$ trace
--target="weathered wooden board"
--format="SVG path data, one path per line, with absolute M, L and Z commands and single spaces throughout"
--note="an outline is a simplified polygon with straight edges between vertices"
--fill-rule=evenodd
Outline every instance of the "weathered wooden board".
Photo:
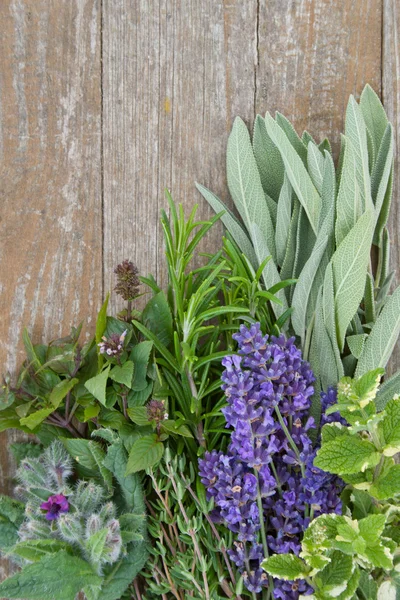
M 93 317 L 101 301 L 102 229 L 100 148 L 101 144 L 100 41 L 100 0 L 89 0 L 50 2 L 46 0 L 4 0 L 0 5 L 0 49 L 1 63 L 0 86 L 0 154 L 1 158 L 0 211 L 0 359 L 1 369 L 13 372 L 23 357 L 20 343 L 23 325 L 27 325 L 36 342 L 68 332 L 70 325 Z M 14 438 L 13 433 L 2 433 L 0 449 L 0 466 L 1 492 L 11 492 L 14 466 L 7 446 Z
M 384 0 L 383 5 L 383 49 L 382 64 L 383 68 L 382 79 L 382 98 L 389 117 L 394 126 L 395 146 L 396 150 L 394 172 L 394 188 L 389 225 L 391 244 L 392 269 L 396 269 L 396 276 L 395 281 L 397 286 L 400 282 L 400 207 L 399 203 L 400 183 L 400 6 L 397 0 Z M 400 368 L 400 344 L 398 343 L 392 357 L 389 368 L 392 373 Z
M 195 179 L 209 186 L 226 198 L 224 155 L 227 136 L 235 114 L 252 121 L 254 108 L 254 78 L 256 2 L 226 2 L 211 0 L 159 0 L 150 9 L 148 1 L 110 0 L 104 4 L 103 31 L 103 129 L 104 168 L 104 269 L 106 290 L 113 286 L 113 267 L 125 257 L 135 261 L 143 275 L 152 272 L 162 284 L 165 277 L 162 234 L 159 224 L 160 208 L 168 206 L 163 192 L 165 187 L 189 209 L 200 199 L 194 187 Z M 217 228 L 208 237 L 209 249 L 214 248 L 222 230 Z M 205 219 L 213 213 L 201 202 L 200 216 Z
M 106 291 L 114 286 L 113 267 L 125 257 L 136 262 L 142 274 L 153 273 L 162 285 L 165 281 L 162 235 L 159 225 L 160 208 L 165 207 L 164 186 L 188 209 L 199 201 L 199 217 L 206 218 L 212 214 L 194 188 L 194 180 L 202 182 L 228 202 L 225 173 L 225 152 L 227 139 L 234 117 L 239 114 L 251 127 L 255 113 L 279 110 L 292 120 L 300 132 L 306 127 L 317 139 L 327 134 L 337 142 L 349 93 L 359 94 L 367 81 L 381 94 L 398 133 L 400 124 L 399 47 L 400 11 L 396 0 L 201 0 L 3 0 L 0 4 L 0 155 L 1 166 L 0 319 L 0 364 L 13 371 L 22 358 L 20 340 L 23 324 L 27 324 L 36 341 L 67 332 L 70 325 L 88 316 L 88 330 L 93 330 L 93 317 Z M 6 435 L 0 448 L 1 489 L 8 493 L 14 466 L 7 453 Z M 394 202 L 391 232 L 395 268 L 400 258 L 400 210 Z M 222 230 L 216 227 L 202 249 L 215 250 Z M 397 167 L 396 186 L 400 189 L 399 171 Z M 394 357 L 400 367 L 400 353 Z

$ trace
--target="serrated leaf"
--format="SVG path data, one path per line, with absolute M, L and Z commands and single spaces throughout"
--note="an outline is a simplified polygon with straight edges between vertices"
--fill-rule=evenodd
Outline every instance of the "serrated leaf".
M 364 597 L 369 600 L 376 600 L 377 596 L 377 585 L 376 583 L 370 574 L 363 570 L 362 569 L 360 576 L 359 587 Z
M 302 559 L 292 554 L 276 554 L 262 561 L 261 565 L 264 570 L 271 575 L 280 579 L 291 581 L 298 579 L 303 579 L 310 571 L 310 569 Z
M 329 597 L 338 597 L 341 593 L 345 591 L 354 569 L 353 558 L 338 551 L 334 551 L 331 556 L 331 561 L 318 575 L 318 581 L 321 587 L 321 592 L 323 592 Z
M 315 466 L 323 470 L 336 474 L 351 474 L 359 472 L 363 472 L 369 467 L 375 466 L 380 461 L 380 454 L 376 452 L 375 446 L 369 442 L 365 441 L 353 436 L 343 436 L 333 440 L 322 447 L 317 453 L 316 459 L 314 461 Z
M 379 540 L 382 534 L 385 527 L 386 521 L 386 515 L 382 514 L 373 514 L 366 517 L 358 522 L 360 533 L 367 543 L 368 544 L 373 544 Z
M 281 266 L 283 263 L 285 256 L 287 241 L 289 234 L 289 230 L 291 218 L 292 206 L 292 189 L 287 175 L 285 175 L 279 196 L 277 207 L 277 220 L 275 238 L 277 258 L 277 264 Z
M 109 376 L 110 368 L 109 364 L 102 372 L 97 375 L 86 381 L 84 385 L 89 392 L 102 404 L 106 407 L 106 393 L 107 381 Z
M 356 377 L 359 377 L 370 370 L 377 367 L 385 367 L 391 355 L 399 336 L 400 330 L 400 285 L 387 301 L 375 323 L 366 341 L 356 369 Z
M 252 244 L 245 230 L 232 212 L 209 190 L 196 182 L 196 187 L 211 206 L 217 214 L 223 211 L 225 211 L 221 218 L 221 220 L 235 241 L 241 251 L 249 260 L 254 267 L 257 267 L 258 263 Z
M 134 369 L 134 363 L 129 360 L 122 365 L 115 365 L 112 369 L 109 374 L 110 379 L 118 383 L 123 384 L 129 388 L 131 388 Z
M 364 120 L 359 106 L 353 96 L 351 95 L 347 106 L 345 124 L 345 133 L 349 143 L 353 146 L 356 168 L 356 175 L 362 201 L 363 210 L 368 210 L 372 208 L 371 187 L 371 183 L 369 169 L 369 163 L 366 128 Z
M 400 399 L 391 399 L 386 405 L 385 412 L 385 416 L 380 425 L 383 436 L 385 441 L 385 445 L 393 445 L 400 444 Z
M 284 165 L 279 151 L 269 136 L 266 129 L 265 122 L 261 115 L 257 115 L 255 120 L 253 134 L 253 149 L 255 158 L 260 175 L 261 183 L 266 194 L 276 201 L 278 200 L 284 177 Z
M 133 390 L 140 391 L 146 388 L 148 384 L 147 377 L 147 369 L 151 351 L 153 346 L 153 341 L 142 341 L 133 348 L 129 358 L 134 362 L 134 377 L 132 387 Z
M 153 296 L 146 305 L 141 316 L 141 322 L 151 331 L 157 336 L 161 343 L 168 347 L 172 340 L 173 323 L 171 311 L 163 290 Z
M 357 176 L 357 169 L 355 156 L 352 144 L 346 142 L 344 153 L 340 184 L 337 197 L 337 211 L 335 230 L 336 244 L 339 245 L 354 226 L 361 215 L 363 211 Z
M 318 148 L 314 143 L 310 141 L 307 147 L 307 160 L 308 170 L 315 187 L 321 196 L 325 164 L 324 157 L 321 152 Z
M 371 495 L 379 500 L 384 500 L 396 497 L 400 494 L 400 465 L 395 464 L 386 471 L 382 473 L 379 477 L 375 479 L 369 491 Z
M 252 148 L 249 133 L 245 124 L 241 119 L 237 117 L 228 140 L 227 153 L 227 177 L 229 190 L 236 206 L 247 228 L 251 232 L 251 224 L 256 222 L 265 240 L 272 257 L 276 261 L 275 234 L 272 222 L 266 203 L 264 193 Z
M 54 407 L 58 408 L 62 401 L 73 388 L 78 382 L 79 384 L 79 379 L 75 378 L 67 379 L 63 380 L 54 387 L 50 393 L 49 400 Z
M 287 175 L 299 201 L 305 210 L 315 234 L 317 234 L 319 217 L 321 209 L 321 199 L 301 159 L 288 140 L 284 132 L 274 120 L 268 112 L 265 118 L 267 131 L 273 141 L 280 151 L 285 167 Z
M 358 308 L 364 293 L 366 276 L 370 255 L 370 247 L 372 239 L 373 221 L 373 211 L 367 211 L 362 215 L 353 228 L 347 235 L 335 252 L 332 258 L 332 262 L 335 297 L 335 314 L 337 337 L 339 349 L 343 349 L 346 332 L 347 328 Z
M 385 131 L 388 121 L 385 111 L 379 98 L 369 84 L 367 84 L 362 92 L 360 100 L 360 108 L 367 128 L 370 133 L 376 149 L 380 148 L 381 141 Z
M 321 432 L 321 436 L 322 444 L 325 444 L 339 437 L 343 436 L 350 435 L 347 427 L 343 426 L 341 423 L 337 422 L 338 423 L 331 423 L 324 425 Z
M 150 421 L 149 422 L 147 408 L 145 407 L 134 407 L 132 408 L 128 408 L 127 412 L 131 420 L 136 424 L 140 426 L 145 425 L 149 425 Z
M 44 408 L 37 411 L 33 413 L 26 417 L 20 419 L 20 424 L 27 427 L 31 430 L 33 430 L 37 427 L 51 414 L 55 411 L 55 407 L 49 408 Z
M 135 441 L 131 449 L 128 460 L 126 470 L 126 475 L 137 472 L 156 465 L 162 458 L 164 450 L 163 444 L 158 440 L 158 436 L 155 434 L 142 437 Z
M 83 587 L 89 585 L 100 585 L 103 579 L 95 574 L 89 564 L 85 561 L 64 551 L 45 556 L 38 562 L 25 566 L 23 570 L 3 581 L 0 585 L 0 593 L 2 597 L 10 599 L 39 600 L 74 600 L 76 596 Z
M 192 434 L 187 426 L 183 424 L 181 425 L 177 425 L 176 421 L 170 419 L 162 422 L 160 427 L 167 432 L 189 438 L 193 438 Z

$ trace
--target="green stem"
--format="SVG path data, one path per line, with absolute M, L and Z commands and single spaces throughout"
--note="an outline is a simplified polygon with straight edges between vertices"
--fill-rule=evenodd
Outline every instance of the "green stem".
M 287 438 L 290 445 L 295 453 L 298 460 L 303 478 L 305 477 L 305 471 L 304 464 L 301 460 L 299 450 L 294 441 L 286 425 L 278 407 L 279 406 L 275 406 L 275 411 L 277 415 L 280 424 Z

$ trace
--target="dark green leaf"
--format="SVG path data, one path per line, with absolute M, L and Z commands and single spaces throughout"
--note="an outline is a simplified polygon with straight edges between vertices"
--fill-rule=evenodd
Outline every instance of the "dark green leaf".
M 141 319 L 144 326 L 146 327 L 155 334 L 162 344 L 169 346 L 172 341 L 172 329 L 173 325 L 172 320 L 172 315 L 166 298 L 164 292 L 160 292 L 152 297 L 143 310 Z
M 85 386 L 88 391 L 102 404 L 106 407 L 106 391 L 107 381 L 109 376 L 110 370 L 110 364 L 103 371 L 94 377 L 86 381 Z
M 126 475 L 128 475 L 155 465 L 159 462 L 162 457 L 164 451 L 164 447 L 162 443 L 158 441 L 158 436 L 154 434 L 145 436 L 139 439 L 133 444 L 129 457 L 126 470 Z
M 87 562 L 64 551 L 52 555 L 45 556 L 38 562 L 25 566 L 23 570 L 12 576 L 0 584 L 0 593 L 2 597 L 10 599 L 39 600 L 74 600 L 79 591 L 86 585 L 100 585 L 102 580 L 99 576 L 95 574 Z
M 114 366 L 109 374 L 110 379 L 118 383 L 123 384 L 129 388 L 133 387 L 132 386 L 132 381 L 134 370 L 134 363 L 128 359 L 122 366 L 116 365 Z

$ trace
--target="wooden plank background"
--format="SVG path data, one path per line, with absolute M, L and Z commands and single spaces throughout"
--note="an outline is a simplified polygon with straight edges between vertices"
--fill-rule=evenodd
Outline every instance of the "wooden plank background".
M 158 219 L 166 186 L 187 209 L 198 201 L 200 217 L 207 218 L 212 213 L 194 189 L 194 180 L 204 183 L 228 202 L 225 173 L 225 152 L 227 139 L 234 117 L 239 114 L 251 126 L 256 112 L 281 110 L 300 132 L 306 127 L 317 139 L 327 134 L 337 145 L 349 93 L 358 96 L 368 81 L 381 96 L 394 125 L 398 150 L 400 128 L 400 6 L 395 0 L 3 0 L 0 4 L 0 359 L 2 371 L 14 371 L 23 358 L 20 341 L 23 325 L 27 325 L 36 343 L 68 332 L 70 325 L 85 319 L 85 331 L 93 333 L 95 315 L 107 290 L 113 286 L 113 267 L 126 257 L 135 261 L 143 275 L 151 272 L 165 284 L 162 237 Z M 399 160 L 397 151 L 394 199 L 391 221 L 393 267 L 399 267 L 400 255 Z M 7 432 L 0 437 L 0 490 L 10 492 L 15 467 L 6 448 L 15 435 Z M 216 227 L 207 239 L 207 249 L 216 249 L 222 231 Z M 391 367 L 400 368 L 400 353 L 397 349 Z

